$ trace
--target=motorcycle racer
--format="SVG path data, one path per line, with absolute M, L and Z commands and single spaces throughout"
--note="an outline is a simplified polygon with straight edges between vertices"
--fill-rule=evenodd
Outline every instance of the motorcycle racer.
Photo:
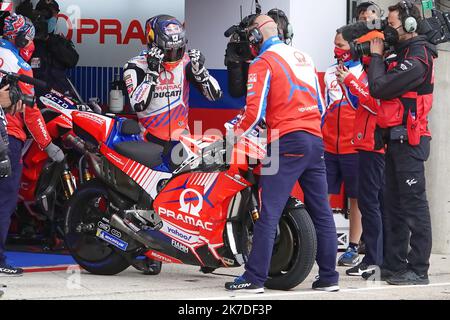
M 209 73 L 205 66 L 205 58 L 199 50 L 194 49 L 185 54 L 187 42 L 183 25 L 174 17 L 167 15 L 158 15 L 146 21 L 146 32 L 148 49 L 138 56 L 128 61 L 124 68 L 124 78 L 132 107 L 137 113 L 140 125 L 144 133 L 146 140 L 164 146 L 167 141 L 179 140 L 179 135 L 188 129 L 189 83 L 193 83 L 198 90 L 210 101 L 219 100 L 222 96 L 222 92 L 218 83 Z

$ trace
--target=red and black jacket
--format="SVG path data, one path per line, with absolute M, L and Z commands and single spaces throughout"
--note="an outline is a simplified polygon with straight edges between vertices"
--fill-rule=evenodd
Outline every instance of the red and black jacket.
M 432 107 L 434 83 L 434 59 L 438 57 L 436 47 L 427 41 L 425 36 L 418 36 L 401 43 L 396 47 L 397 58 L 386 67 L 382 56 L 373 53 L 368 75 L 370 92 L 372 97 L 381 100 L 378 116 L 378 125 L 383 128 L 391 128 L 396 126 L 405 125 L 408 131 L 408 140 L 411 145 L 419 145 L 421 136 L 431 136 L 428 126 L 428 115 Z
M 356 78 L 353 74 L 350 74 L 345 78 L 344 83 L 351 93 L 358 97 L 359 103 L 355 118 L 353 137 L 354 145 L 355 149 L 359 151 L 366 151 L 380 153 L 384 153 L 384 147 L 377 148 L 376 138 L 377 122 L 377 115 L 379 108 L 379 104 L 377 100 L 370 96 L 369 90 L 366 84 Z

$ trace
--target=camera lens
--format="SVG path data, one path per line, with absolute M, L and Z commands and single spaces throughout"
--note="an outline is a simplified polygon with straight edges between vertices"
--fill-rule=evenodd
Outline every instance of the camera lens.
M 362 58 L 363 56 L 372 54 L 371 53 L 370 48 L 370 42 L 366 42 L 362 43 L 352 43 L 350 44 L 351 54 L 353 60 L 358 60 Z
M 27 95 L 23 94 L 20 99 L 21 101 L 22 99 L 23 104 L 28 105 L 26 106 L 33 107 L 35 105 L 36 101 L 35 97 L 30 95 Z

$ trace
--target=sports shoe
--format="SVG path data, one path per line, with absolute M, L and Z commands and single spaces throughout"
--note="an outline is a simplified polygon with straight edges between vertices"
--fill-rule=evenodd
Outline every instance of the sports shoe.
M 360 259 L 359 256 L 357 249 L 351 248 L 353 247 L 348 247 L 345 253 L 340 256 L 338 260 L 338 265 L 341 266 L 348 266 L 352 267 L 358 264 Z
M 264 293 L 264 287 L 260 287 L 250 282 L 245 280 L 242 276 L 235 278 L 234 282 L 229 282 L 225 283 L 225 289 L 231 291 L 236 291 L 252 293 Z
M 319 276 L 316 277 L 316 281 L 314 281 L 312 285 L 312 289 L 320 291 L 332 292 L 336 292 L 340 290 L 338 283 L 332 283 L 324 281 L 321 280 Z
M 407 269 L 390 277 L 386 280 L 388 284 L 395 285 L 427 285 L 430 283 L 427 274 L 423 275 L 419 275 L 413 271 L 409 269 Z
M 348 276 L 361 276 L 365 273 L 371 272 L 375 272 L 376 268 L 375 266 L 370 266 L 366 263 L 364 262 L 362 262 L 357 265 L 345 271 Z
M 15 277 L 22 276 L 23 274 L 23 269 L 13 267 L 5 263 L 1 264 L 0 265 L 0 277 L 4 276 Z
M 380 276 L 379 280 L 382 281 L 385 281 L 391 277 L 396 273 L 388 269 L 385 269 L 381 268 L 380 271 Z M 366 280 L 377 280 L 379 279 L 371 279 L 375 272 L 375 270 L 370 270 L 372 271 L 367 271 L 362 274 L 362 278 Z

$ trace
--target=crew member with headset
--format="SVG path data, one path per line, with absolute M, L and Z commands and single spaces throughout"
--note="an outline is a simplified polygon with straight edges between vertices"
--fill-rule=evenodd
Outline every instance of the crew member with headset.
M 313 289 L 327 291 L 339 291 L 338 276 L 336 269 L 337 241 L 335 224 L 327 196 L 326 170 L 324 160 L 324 152 L 321 128 L 321 111 L 323 105 L 314 64 L 309 56 L 282 42 L 278 37 L 278 29 L 276 23 L 266 15 L 255 16 L 249 24 L 249 42 L 255 58 L 250 66 L 248 81 L 249 91 L 247 95 L 245 112 L 234 128 L 234 133 L 237 138 L 251 133 L 255 126 L 265 117 L 270 138 L 268 149 L 269 156 L 277 157 L 279 168 L 273 175 L 265 174 L 263 169 L 259 182 L 260 206 L 261 214 L 254 227 L 253 246 L 245 267 L 245 274 L 224 285 L 227 290 L 263 293 L 268 274 L 278 223 L 293 187 L 298 180 L 304 188 L 305 202 L 315 227 L 318 241 L 317 260 L 319 267 L 319 278 L 312 284 Z M 276 148 L 272 148 L 272 143 L 279 145 L 279 154 L 275 156 Z M 279 135 L 271 138 L 272 133 Z M 270 162 L 264 168 L 271 167 Z
M 381 271 L 381 278 L 393 285 L 406 285 L 429 284 L 428 273 L 432 242 L 430 214 L 427 200 L 424 162 L 429 158 L 431 134 L 428 127 L 428 117 L 432 107 L 434 80 L 434 61 L 437 56 L 436 47 L 427 41 L 427 37 L 418 35 L 417 31 L 421 17 L 420 11 L 411 1 L 401 1 L 389 8 L 388 24 L 398 31 L 399 40 L 395 47 L 397 57 L 387 67 L 384 62 L 384 41 L 379 38 L 371 40 L 371 61 L 368 72 L 370 93 L 374 98 L 381 100 L 378 116 L 378 125 L 387 129 L 386 176 L 384 219 L 385 229 L 384 261 Z
M 34 140 L 37 142 L 41 149 L 45 150 L 52 160 L 60 162 L 64 160 L 64 155 L 60 148 L 53 144 L 39 109 L 36 105 L 25 107 L 23 113 L 7 114 L 6 118 L 8 122 L 7 126 L 9 143 L 9 155 L 11 163 L 12 174 L 7 178 L 0 179 L 0 275 L 21 275 L 23 270 L 11 266 L 6 263 L 5 250 L 5 244 L 10 224 L 10 218 L 16 206 L 18 197 L 19 185 L 22 169 L 21 158 L 23 145 L 26 138 L 26 128 L 30 132 Z M 0 57 L 3 63 L 2 68 L 3 70 L 33 77 L 31 68 L 21 55 L 20 49 L 27 47 L 33 40 L 35 33 L 34 25 L 27 18 L 13 13 L 5 19 L 3 39 L 0 42 Z M 30 95 L 34 95 L 34 90 L 33 86 L 19 82 L 19 87 L 23 94 Z

